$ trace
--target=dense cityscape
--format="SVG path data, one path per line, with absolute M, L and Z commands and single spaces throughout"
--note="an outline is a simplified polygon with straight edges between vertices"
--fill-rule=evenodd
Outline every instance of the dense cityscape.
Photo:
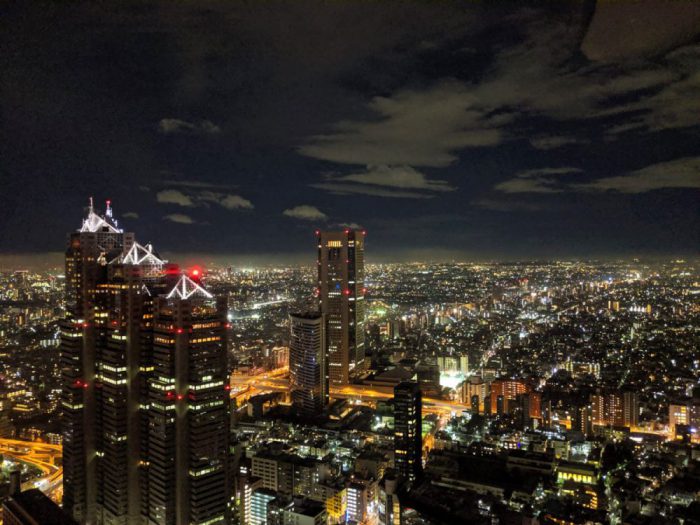
M 8 1 L 0 11 L 0 525 L 700 525 L 700 1 L 663 0 L 475 1 L 375 0 L 192 0 Z
M 297 267 L 179 267 L 160 258 L 156 249 L 117 227 L 110 204 L 100 213 L 90 203 L 81 228 L 70 234 L 65 267 L 36 271 L 8 268 L 1 273 L 1 444 L 5 496 L 21 485 L 40 489 L 79 523 L 133 523 L 141 516 L 150 523 L 330 524 L 555 523 L 696 523 L 700 482 L 700 277 L 695 260 L 562 261 L 507 263 L 365 263 L 365 250 L 371 262 L 371 231 L 309 231 L 309 264 Z

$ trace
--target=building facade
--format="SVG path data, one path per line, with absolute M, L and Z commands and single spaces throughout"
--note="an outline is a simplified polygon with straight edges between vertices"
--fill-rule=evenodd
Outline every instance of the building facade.
M 364 326 L 365 312 L 364 253 L 364 231 L 347 229 L 343 231 L 331 232 L 318 232 L 318 290 L 320 310 L 326 320 L 329 379 L 332 384 L 347 384 L 351 377 L 364 370 L 365 350 L 365 339 Z
M 290 333 L 289 356 L 290 386 L 292 401 L 294 405 L 301 414 L 308 416 L 318 415 L 329 403 L 329 394 L 328 357 L 326 349 L 326 329 L 323 315 L 319 313 L 290 314 Z
M 422 476 L 422 395 L 418 384 L 413 382 L 402 382 L 394 388 L 394 455 L 395 468 L 401 479 L 411 483 Z

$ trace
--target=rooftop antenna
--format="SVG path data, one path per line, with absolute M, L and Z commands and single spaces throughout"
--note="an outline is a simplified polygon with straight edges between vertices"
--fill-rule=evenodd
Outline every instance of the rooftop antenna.
M 106 216 L 111 218 L 112 217 L 111 200 L 106 200 L 106 207 L 105 214 Z
M 93 198 L 91 195 L 89 198 L 89 212 L 92 213 L 93 213 L 94 208 L 93 207 Z

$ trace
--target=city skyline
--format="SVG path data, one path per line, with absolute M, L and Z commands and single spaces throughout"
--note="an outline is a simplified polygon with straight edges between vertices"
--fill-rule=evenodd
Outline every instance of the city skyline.
M 305 0 L 108 0 L 100 2 L 7 2 L 0 7 L 0 410 L 0 525 L 700 525 L 700 64 L 700 2 L 654 0 L 512 2 Z
M 369 230 L 374 257 L 402 261 L 438 254 L 446 260 L 679 255 L 695 254 L 700 235 L 698 134 L 697 25 L 700 7 L 686 1 L 636 10 L 625 3 L 534 5 L 380 4 L 370 7 L 347 3 L 248 4 L 233 2 L 185 2 L 178 4 L 77 4 L 72 8 L 15 2 L 3 11 L 9 27 L 0 37 L 3 117 L 0 132 L 4 148 L 0 202 L 0 254 L 57 252 L 62 245 L 48 230 L 68 231 L 72 226 L 65 210 L 84 206 L 88 196 L 113 200 L 124 224 L 150 239 L 159 239 L 165 253 L 207 253 L 251 258 L 274 253 L 297 259 L 310 231 L 355 224 Z

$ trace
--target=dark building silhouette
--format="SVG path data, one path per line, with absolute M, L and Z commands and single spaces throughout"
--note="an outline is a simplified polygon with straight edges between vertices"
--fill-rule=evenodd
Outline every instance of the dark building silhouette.
M 398 384 L 394 389 L 394 438 L 395 468 L 399 476 L 410 483 L 421 477 L 422 473 L 422 396 L 418 383 L 405 381 Z
M 2 517 L 4 525 L 77 525 L 77 523 L 55 503 L 38 489 L 31 489 L 26 491 L 14 494 L 4 501 L 2 507 L 3 513 Z

